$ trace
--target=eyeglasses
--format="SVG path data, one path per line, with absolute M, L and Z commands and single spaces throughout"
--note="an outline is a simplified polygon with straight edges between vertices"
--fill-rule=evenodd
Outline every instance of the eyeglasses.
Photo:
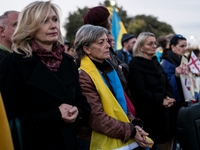
M 157 46 L 157 42 L 151 42 L 147 44 L 143 44 L 146 45 L 147 45 L 151 47 L 155 45 L 156 46 Z
M 171 42 L 172 43 L 170 44 L 175 43 L 176 40 L 179 39 L 186 39 L 186 38 L 179 34 L 176 34 L 176 35 Z

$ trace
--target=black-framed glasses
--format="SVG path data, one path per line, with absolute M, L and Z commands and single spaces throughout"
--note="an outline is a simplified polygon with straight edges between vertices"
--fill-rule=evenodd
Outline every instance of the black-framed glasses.
M 176 35 L 173 39 L 171 43 L 176 43 L 174 42 L 178 39 L 186 39 L 186 38 L 179 34 L 176 34 Z

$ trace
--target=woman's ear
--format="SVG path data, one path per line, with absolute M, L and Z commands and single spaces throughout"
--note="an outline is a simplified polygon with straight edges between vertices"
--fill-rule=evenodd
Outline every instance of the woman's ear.
M 140 46 L 139 48 L 142 53 L 143 51 L 143 46 Z
M 172 45 L 171 46 L 172 52 L 174 52 L 174 47 L 176 46 Z
M 90 51 L 90 48 L 86 46 L 83 46 L 84 53 L 85 52 L 88 56 L 91 52 Z

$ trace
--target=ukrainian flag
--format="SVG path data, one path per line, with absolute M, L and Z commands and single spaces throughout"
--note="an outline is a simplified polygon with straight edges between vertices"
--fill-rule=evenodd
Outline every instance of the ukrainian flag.
M 115 7 L 113 7 L 112 20 L 112 26 L 111 33 L 113 34 L 115 41 L 115 50 L 120 50 L 122 48 L 121 41 L 122 36 L 124 33 L 128 33 L 127 32 L 118 14 L 115 9 Z
M 156 53 L 158 62 L 161 63 L 160 57 L 162 56 L 163 50 L 163 49 L 157 52 Z
M 3 102 L 1 95 L 1 92 L 0 94 L 0 150 L 14 150 L 13 145 L 12 139 L 9 126 L 5 110 Z

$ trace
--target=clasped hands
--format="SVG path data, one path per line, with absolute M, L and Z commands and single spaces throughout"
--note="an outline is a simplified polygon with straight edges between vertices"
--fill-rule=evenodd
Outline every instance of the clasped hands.
M 173 105 L 175 101 L 176 100 L 167 96 L 163 101 L 163 106 L 165 106 L 165 108 L 169 108 L 169 107 L 173 106 Z
M 61 111 L 62 119 L 67 123 L 73 123 L 76 119 L 78 115 L 79 112 L 76 106 L 74 106 L 67 104 L 61 104 L 59 107 L 60 113 Z
M 136 130 L 136 134 L 134 138 L 134 139 L 139 146 L 145 148 L 152 148 L 153 143 L 147 140 L 146 137 L 146 136 L 150 135 L 148 133 L 144 131 L 141 127 L 137 126 L 135 126 Z

